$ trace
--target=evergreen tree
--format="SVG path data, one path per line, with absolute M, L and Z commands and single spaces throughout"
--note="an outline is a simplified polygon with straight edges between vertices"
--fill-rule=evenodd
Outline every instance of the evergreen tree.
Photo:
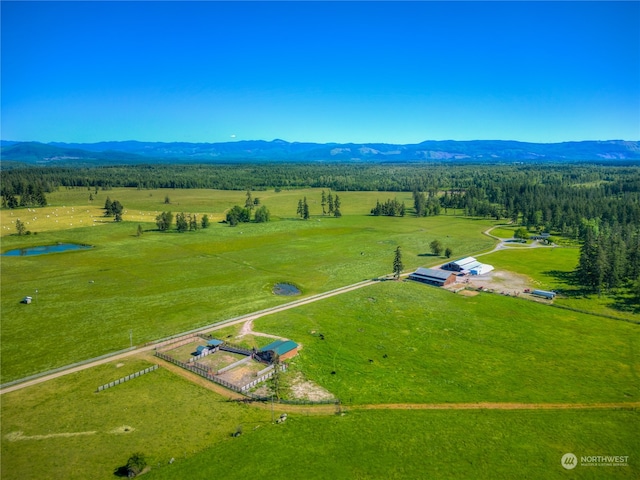
M 170 229 L 173 219 L 173 215 L 170 211 L 168 212 L 163 212 L 156 217 L 156 224 L 160 231 L 167 231 Z
M 330 191 L 327 198 L 328 210 L 328 214 L 331 215 L 334 213 L 334 200 L 331 192 Z
M 304 208 L 302 199 L 299 199 L 297 207 L 297 212 L 296 212 L 298 216 L 303 217 Z
M 143 229 L 141 225 L 139 224 L 138 224 L 136 236 L 140 237 L 141 236 L 143 235 Z
M 431 241 L 430 246 L 431 251 L 435 256 L 439 256 L 442 254 L 443 248 L 442 244 L 438 239 Z
M 15 224 L 17 232 L 18 235 L 21 236 L 25 234 L 26 228 L 24 223 L 19 219 L 17 219 Z
M 183 212 L 176 214 L 176 227 L 177 231 L 181 233 L 187 231 L 189 227 L 189 224 L 187 220 L 186 216 L 184 212 Z
M 307 202 L 307 198 L 305 197 L 304 196 L 303 205 L 303 219 L 308 220 L 310 217 L 309 207 Z
M 340 212 L 341 203 L 338 195 L 336 194 L 334 202 L 334 216 L 337 217 L 341 217 L 341 210 Z
M 254 208 L 254 204 L 250 190 L 247 190 L 246 195 L 245 208 L 250 209 L 250 210 Z
M 104 208 L 105 212 L 105 216 L 111 216 L 112 214 L 112 202 L 109 196 L 106 197 Z
M 326 215 L 326 210 L 327 198 L 324 190 L 322 190 L 321 198 L 322 214 L 325 215 Z
M 257 223 L 261 223 L 270 221 L 270 213 L 266 206 L 263 205 L 256 210 L 255 215 L 255 222 Z
M 189 224 L 189 229 L 190 231 L 194 231 L 198 229 L 199 227 L 196 214 L 190 214 L 188 218 Z
M 203 229 L 208 228 L 210 223 L 208 215 L 204 214 L 201 220 L 201 226 Z
M 402 261 L 402 256 L 400 247 L 398 246 L 395 251 L 395 254 L 393 263 L 393 267 L 394 277 L 397 279 L 399 279 L 402 272 L 404 268 Z

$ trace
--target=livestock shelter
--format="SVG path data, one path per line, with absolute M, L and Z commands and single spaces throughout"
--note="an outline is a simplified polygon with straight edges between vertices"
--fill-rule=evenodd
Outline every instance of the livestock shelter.
M 213 348 L 221 346 L 224 342 L 221 340 L 216 339 L 212 339 L 207 341 L 207 346 L 212 349 Z
M 277 340 L 258 350 L 258 356 L 259 356 L 270 363 L 274 360 L 277 354 L 280 361 L 283 361 L 291 358 L 298 354 L 298 344 L 290 340 Z
M 436 269 L 418 268 L 414 273 L 410 274 L 408 278 L 412 280 L 436 286 L 442 287 L 454 283 L 456 279 L 456 275 L 452 272 Z
M 480 266 L 482 264 L 473 257 L 467 257 L 448 263 L 442 266 L 443 270 L 448 270 L 456 272 L 462 272 L 467 273 L 471 270 Z

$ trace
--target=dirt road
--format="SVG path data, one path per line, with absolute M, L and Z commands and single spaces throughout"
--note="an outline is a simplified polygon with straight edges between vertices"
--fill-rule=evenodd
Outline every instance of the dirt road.
M 206 326 L 196 330 L 177 335 L 173 340 L 179 340 L 181 336 L 185 336 L 194 333 L 207 333 L 221 328 L 240 323 L 246 323 L 265 316 L 287 310 L 345 293 L 377 283 L 375 280 L 367 280 L 319 294 L 304 298 L 278 306 L 270 308 Z M 0 390 L 0 395 L 41 383 L 69 374 L 97 366 L 98 365 L 115 361 L 140 353 L 154 350 L 157 344 L 155 343 L 115 355 L 90 361 L 81 365 L 70 366 L 61 370 L 22 382 L 17 383 L 6 387 Z

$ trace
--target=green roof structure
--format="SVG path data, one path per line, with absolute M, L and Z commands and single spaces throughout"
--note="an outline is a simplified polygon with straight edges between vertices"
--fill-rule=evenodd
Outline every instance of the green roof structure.
M 259 352 L 265 352 L 272 351 L 279 355 L 283 355 L 292 350 L 298 347 L 298 344 L 291 340 L 277 340 L 260 349 Z

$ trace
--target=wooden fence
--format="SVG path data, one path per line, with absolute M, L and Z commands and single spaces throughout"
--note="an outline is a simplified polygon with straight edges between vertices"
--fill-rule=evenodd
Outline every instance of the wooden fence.
M 240 386 L 240 390 L 243 394 L 245 392 L 254 386 L 272 377 L 275 373 L 275 368 L 266 373 L 256 379 L 241 387 Z M 286 369 L 286 364 L 281 364 L 280 369 L 285 372 Z
M 230 370 L 238 366 L 248 362 L 252 360 L 252 356 L 248 356 L 225 367 L 217 371 L 218 375 Z
M 101 391 L 115 386 L 155 370 L 158 368 L 158 364 L 143 370 L 127 376 L 121 378 L 115 381 L 98 387 L 96 393 Z
M 155 347 L 156 351 L 160 350 L 165 351 L 171 349 L 177 348 L 183 345 L 193 342 L 195 337 L 198 336 L 195 334 L 191 334 L 186 337 L 181 337 L 176 339 L 168 340 L 159 344 Z

